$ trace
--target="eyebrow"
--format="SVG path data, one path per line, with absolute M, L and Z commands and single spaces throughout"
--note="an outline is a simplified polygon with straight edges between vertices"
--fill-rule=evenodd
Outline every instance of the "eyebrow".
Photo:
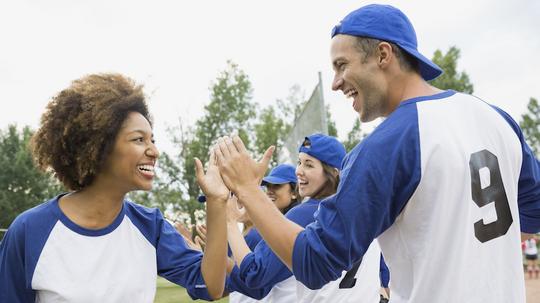
M 127 133 L 129 134 L 136 133 L 140 133 L 144 135 L 147 135 L 148 133 L 147 131 L 140 129 L 137 129 L 133 130 Z M 154 137 L 153 131 L 151 134 L 150 132 L 151 137 Z

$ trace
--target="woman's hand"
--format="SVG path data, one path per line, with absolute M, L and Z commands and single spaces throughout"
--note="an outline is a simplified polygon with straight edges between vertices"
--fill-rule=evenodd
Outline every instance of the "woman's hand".
M 212 148 L 210 155 L 207 167 L 206 174 L 201 161 L 197 158 L 195 158 L 197 182 L 205 195 L 206 195 L 207 201 L 211 201 L 220 200 L 224 202 L 228 199 L 230 191 L 225 185 L 222 179 L 216 162 L 216 158 L 214 150 Z
M 247 213 L 245 208 L 244 207 L 240 207 L 237 197 L 233 195 L 231 195 L 227 202 L 227 223 L 231 224 L 232 223 L 237 224 L 240 220 L 242 217 L 246 216 Z
M 235 135 L 232 139 L 227 136 L 219 138 L 214 149 L 222 179 L 228 188 L 236 194 L 243 188 L 248 187 L 258 187 L 268 167 L 274 148 L 273 146 L 269 147 L 264 154 L 262 159 L 258 162 L 252 159 L 239 136 Z

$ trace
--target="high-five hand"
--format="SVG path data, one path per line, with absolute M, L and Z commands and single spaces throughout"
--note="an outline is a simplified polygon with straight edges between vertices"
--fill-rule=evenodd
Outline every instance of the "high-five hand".
M 229 189 L 225 185 L 220 175 L 220 172 L 217 166 L 214 150 L 212 150 L 209 157 L 208 166 L 205 174 L 203 166 L 201 162 L 198 158 L 195 158 L 196 169 L 196 173 L 197 181 L 203 192 L 207 197 L 207 200 L 220 200 L 226 202 L 229 196 Z
M 229 189 L 237 194 L 240 188 L 247 187 L 259 186 L 262 179 L 268 167 L 274 149 L 274 145 L 268 148 L 259 162 L 252 159 L 239 136 L 236 135 L 231 138 L 227 136 L 219 138 L 215 146 L 214 150 L 221 175 L 224 182 Z
M 239 208 L 238 201 L 236 196 L 232 195 L 227 202 L 227 222 L 237 224 L 239 221 L 241 217 L 246 216 L 246 211 L 245 207 Z

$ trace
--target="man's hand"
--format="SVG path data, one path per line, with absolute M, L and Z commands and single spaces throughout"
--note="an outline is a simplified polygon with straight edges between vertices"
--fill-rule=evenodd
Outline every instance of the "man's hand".
M 267 149 L 260 161 L 256 161 L 252 159 L 239 136 L 235 135 L 232 139 L 226 136 L 219 138 L 214 148 L 221 177 L 228 188 L 236 194 L 244 187 L 258 187 L 268 167 L 273 152 L 275 148 L 272 146 Z

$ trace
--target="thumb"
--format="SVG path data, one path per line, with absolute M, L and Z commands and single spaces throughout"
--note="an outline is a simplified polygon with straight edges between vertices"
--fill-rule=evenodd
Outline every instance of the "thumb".
M 201 162 L 198 158 L 194 158 L 195 164 L 196 175 L 198 183 L 200 184 L 204 176 L 204 171 L 203 166 Z
M 268 167 L 268 165 L 272 157 L 273 153 L 275 149 L 275 146 L 270 146 L 265 152 L 260 162 L 265 166 L 263 167 Z

